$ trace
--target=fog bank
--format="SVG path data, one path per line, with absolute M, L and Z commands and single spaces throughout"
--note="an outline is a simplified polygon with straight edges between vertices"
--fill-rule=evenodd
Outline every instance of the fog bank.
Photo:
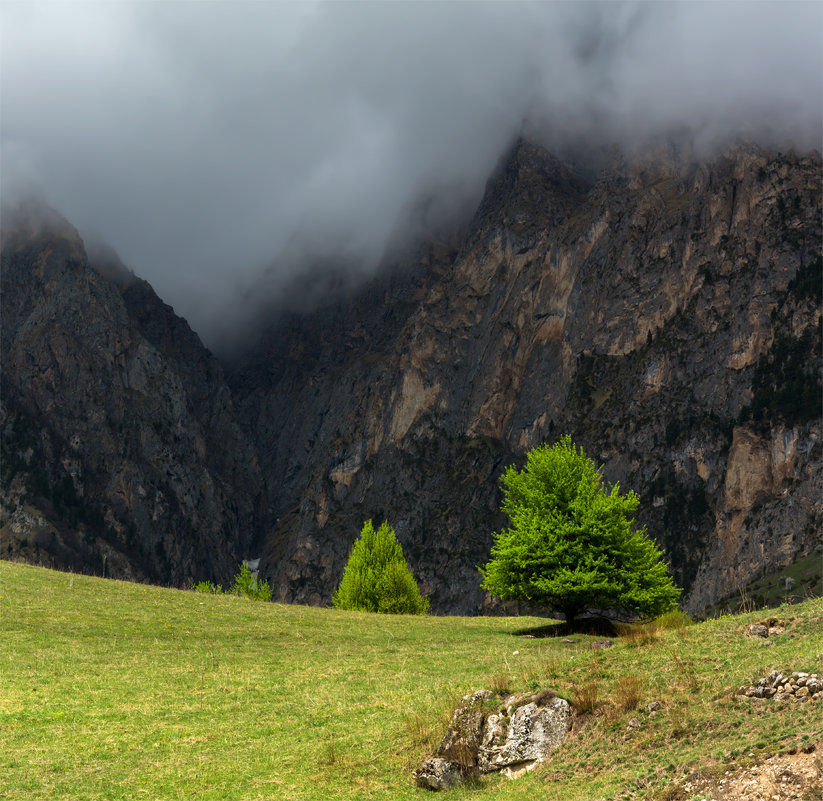
M 686 125 L 699 145 L 711 146 L 739 133 L 776 147 L 819 148 L 823 121 L 823 6 L 819 3 L 309 3 L 241 2 L 4 3 L 0 8 L 0 175 L 4 200 L 35 187 L 86 236 L 103 239 L 211 344 L 247 315 L 250 290 L 266 272 L 265 291 L 275 294 L 318 259 L 344 263 L 354 272 L 370 272 L 393 237 L 452 222 L 471 208 L 502 151 L 525 126 L 558 148 L 570 142 L 631 142 Z

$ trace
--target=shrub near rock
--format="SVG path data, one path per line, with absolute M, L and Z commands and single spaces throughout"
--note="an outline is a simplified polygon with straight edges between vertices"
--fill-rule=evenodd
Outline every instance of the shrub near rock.
M 255 600 L 270 601 L 272 597 L 272 589 L 267 580 L 255 578 L 253 571 L 244 560 L 240 565 L 239 572 L 235 575 L 233 584 L 229 591 L 230 594 Z

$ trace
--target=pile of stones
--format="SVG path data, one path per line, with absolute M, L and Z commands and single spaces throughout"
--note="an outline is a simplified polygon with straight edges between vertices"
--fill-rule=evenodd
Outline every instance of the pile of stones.
M 804 702 L 808 700 L 818 701 L 823 700 L 823 679 L 816 673 L 794 672 L 786 674 L 774 669 L 768 676 L 760 679 L 753 685 L 743 685 L 738 690 L 738 695 L 755 698 L 771 698 L 777 701 L 787 701 Z

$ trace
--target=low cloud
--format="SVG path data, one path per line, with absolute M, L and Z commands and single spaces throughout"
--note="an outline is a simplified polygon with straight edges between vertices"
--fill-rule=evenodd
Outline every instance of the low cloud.
M 410 219 L 423 226 L 448 223 L 476 202 L 498 157 L 525 125 L 555 147 L 577 142 L 629 142 L 685 125 L 706 146 L 741 133 L 778 147 L 818 148 L 823 126 L 823 7 L 818 3 L 272 3 L 244 2 L 5 3 L 0 10 L 0 114 L 3 198 L 36 187 L 86 235 L 103 239 L 213 346 L 227 326 L 241 325 L 261 275 L 274 295 L 316 260 L 345 263 L 350 270 L 368 272 Z

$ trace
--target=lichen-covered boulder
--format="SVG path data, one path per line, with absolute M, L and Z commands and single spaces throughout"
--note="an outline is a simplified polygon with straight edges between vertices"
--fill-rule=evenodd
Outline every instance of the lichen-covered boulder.
M 521 775 L 546 759 L 564 740 L 568 730 L 571 717 L 570 705 L 563 699 L 555 697 L 543 706 L 531 702 L 514 709 L 503 744 L 481 747 L 479 754 L 479 767 L 483 773 L 501 771 L 511 777 Z M 497 733 L 500 728 L 499 721 L 491 721 L 491 715 L 486 724 Z M 495 738 L 490 736 L 492 743 Z
M 469 777 L 499 771 L 512 778 L 516 778 L 545 760 L 563 741 L 568 731 L 571 718 L 571 709 L 568 703 L 549 690 L 533 695 L 509 696 L 495 712 L 486 711 L 492 694 L 486 691 L 480 691 L 463 698 L 453 715 L 450 725 L 435 754 L 426 758 L 414 774 L 415 780 L 419 786 L 434 790 L 448 789 Z
M 482 705 L 492 696 L 489 691 L 479 691 L 463 698 L 460 704 L 453 714 L 450 725 L 436 752 L 436 756 L 459 765 L 464 774 L 470 773 L 478 764 L 478 756 L 482 741 L 485 716 Z
M 437 791 L 449 789 L 456 786 L 462 782 L 463 778 L 460 766 L 456 763 L 439 757 L 429 757 L 423 761 L 420 767 L 413 773 L 417 785 L 423 788 Z

